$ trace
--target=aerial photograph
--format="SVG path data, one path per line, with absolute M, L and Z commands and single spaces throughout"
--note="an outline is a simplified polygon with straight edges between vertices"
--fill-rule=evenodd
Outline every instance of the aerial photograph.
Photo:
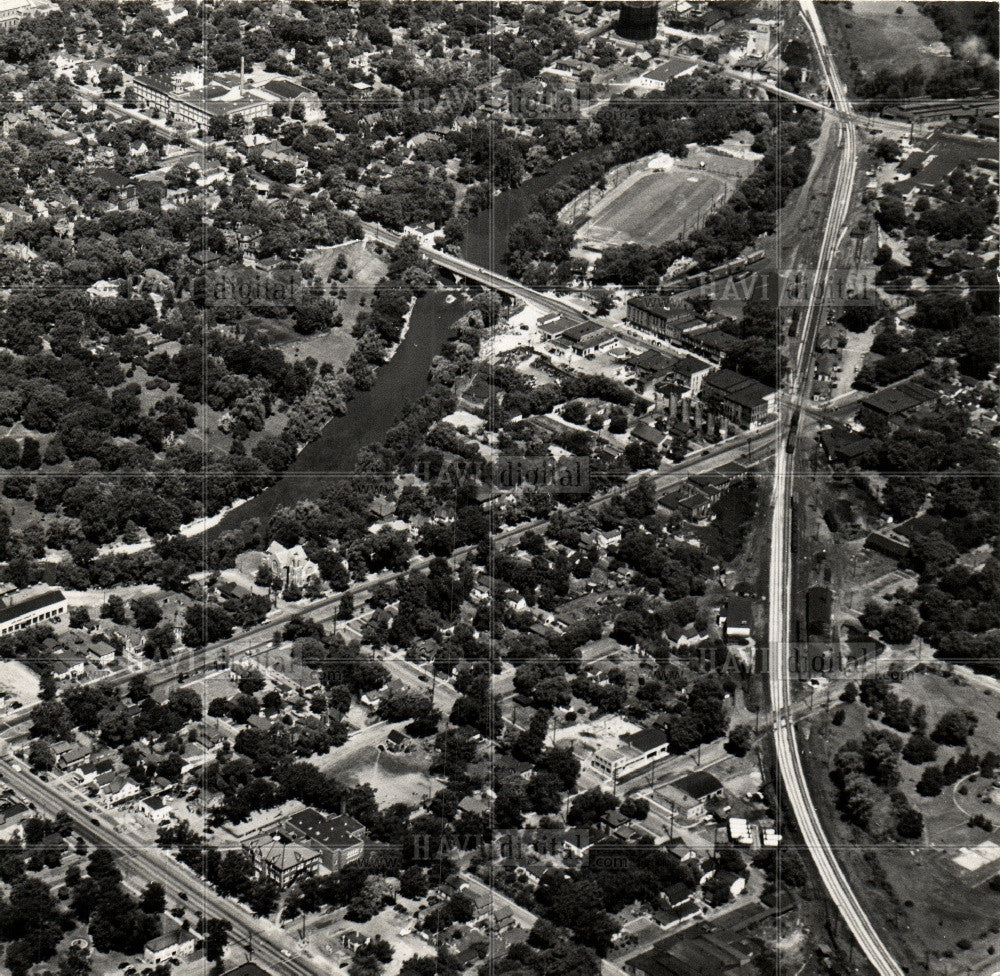
M 1000 83 L 997 0 L 0 0 L 0 976 L 1000 976 Z

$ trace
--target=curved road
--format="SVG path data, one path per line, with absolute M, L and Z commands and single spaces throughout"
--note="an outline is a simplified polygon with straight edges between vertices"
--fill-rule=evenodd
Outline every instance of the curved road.
M 783 403 L 775 465 L 769 583 L 769 682 L 773 711 L 779 716 L 774 733 L 778 770 L 798 827 L 831 900 L 836 905 L 857 943 L 880 976 L 903 976 L 903 970 L 887 949 L 858 900 L 833 851 L 811 799 L 797 743 L 795 723 L 791 716 L 790 634 L 793 570 L 790 547 L 792 490 L 794 481 L 794 441 L 785 438 L 794 438 L 798 412 L 789 417 L 791 402 Z M 792 398 L 808 403 L 816 332 L 825 312 L 824 289 L 846 227 L 856 170 L 857 138 L 853 123 L 842 123 L 844 136 L 837 181 L 812 283 L 813 302 L 806 308 L 801 339 L 790 378 Z M 803 15 L 817 50 L 835 106 L 845 112 L 850 109 L 812 0 L 800 0 Z

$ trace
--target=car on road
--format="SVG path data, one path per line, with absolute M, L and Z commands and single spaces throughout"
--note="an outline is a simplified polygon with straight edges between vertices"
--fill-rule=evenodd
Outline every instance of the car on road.
M 288 958 L 292 958 L 292 954 L 290 950 L 284 948 L 280 950 L 282 955 Z
M 90 821 L 94 826 L 100 826 L 100 824 L 97 818 L 91 816 Z
M 188 896 L 186 892 L 180 891 L 182 892 L 178 892 L 178 898 L 184 901 L 188 901 Z

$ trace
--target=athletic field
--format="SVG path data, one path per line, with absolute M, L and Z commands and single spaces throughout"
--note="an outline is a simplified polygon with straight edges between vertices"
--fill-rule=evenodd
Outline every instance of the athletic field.
M 578 230 L 577 239 L 582 245 L 591 244 L 599 248 L 631 242 L 646 245 L 657 245 L 684 235 L 699 227 L 736 190 L 741 178 L 752 172 L 756 164 L 753 159 L 739 159 L 709 149 L 698 150 L 666 171 L 640 169 L 596 201 L 591 208 L 588 219 Z M 705 163 L 704 170 L 699 167 L 700 161 Z

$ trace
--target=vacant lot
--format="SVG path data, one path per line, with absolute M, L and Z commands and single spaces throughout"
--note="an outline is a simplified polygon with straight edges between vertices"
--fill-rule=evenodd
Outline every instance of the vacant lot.
M 921 13 L 916 2 L 892 3 L 883 1 L 864 0 L 848 6 L 840 3 L 823 3 L 818 7 L 828 34 L 828 38 L 844 69 L 843 78 L 850 79 L 858 70 L 869 75 L 885 66 L 899 72 L 918 64 L 930 72 L 948 52 L 934 23 Z

